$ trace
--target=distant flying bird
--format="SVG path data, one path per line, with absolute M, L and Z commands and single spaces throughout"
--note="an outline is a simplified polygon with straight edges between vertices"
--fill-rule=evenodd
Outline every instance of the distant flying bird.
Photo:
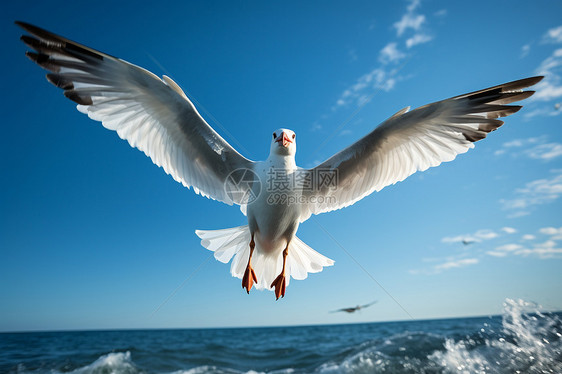
M 217 260 L 227 264 L 232 258 L 231 275 L 242 279 L 242 286 L 248 293 L 254 284 L 259 289 L 274 289 L 276 298 L 283 297 L 290 278 L 301 280 L 327 266 L 333 265 L 334 261 L 318 253 L 295 236 L 298 226 L 312 215 L 344 208 L 387 186 L 403 180 L 410 175 L 451 160 L 473 147 L 473 143 L 484 138 L 503 124 L 498 118 L 516 113 L 522 106 L 506 105 L 527 98 L 534 92 L 521 90 L 539 82 L 543 77 L 533 77 L 511 82 L 426 105 L 411 111 L 407 108 L 402 109 L 358 141 L 311 169 L 300 168 L 295 164 L 296 134 L 291 130 L 280 128 L 272 132 L 269 157 L 264 161 L 252 161 L 244 157 L 229 144 L 202 118 L 186 95 L 174 81 L 165 75 L 161 78 L 140 67 L 74 42 L 27 23 L 15 22 L 31 35 L 22 35 L 21 40 L 36 52 L 26 52 L 30 59 L 51 72 L 47 76 L 48 81 L 64 90 L 64 95 L 78 104 L 77 109 L 98 121 L 147 155 L 177 181 L 201 195 L 231 205 L 236 203 L 247 216 L 248 225 L 220 230 L 196 231 L 204 247 L 212 251 Z
M 464 245 L 469 245 L 474 243 L 476 241 L 469 239 L 463 239 L 462 242 Z
M 376 303 L 378 301 L 376 301 L 371 302 L 371 303 L 363 305 L 358 305 L 355 307 L 344 308 L 332 311 L 330 313 L 342 312 L 353 313 L 357 311 L 368 307 Z
M 559 110 L 560 109 L 562 104 L 560 103 L 555 103 L 554 106 L 555 110 Z

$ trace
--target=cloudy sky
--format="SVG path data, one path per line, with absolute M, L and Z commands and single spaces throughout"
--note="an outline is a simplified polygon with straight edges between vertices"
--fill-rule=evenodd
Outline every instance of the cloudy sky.
M 551 310 L 562 310 L 562 203 L 562 3 L 549 1 L 528 2 L 454 2 L 442 1 L 265 3 L 261 2 L 163 2 L 156 5 L 100 1 L 95 6 L 34 1 L 2 6 L 4 97 L 2 104 L 4 136 L 0 138 L 2 180 L 0 223 L 0 331 L 70 329 L 253 326 L 382 321 L 496 314 L 507 297 L 534 301 Z M 44 72 L 26 59 L 15 19 L 30 22 L 173 79 L 185 90 L 209 124 L 245 156 L 257 160 L 267 158 L 271 131 L 282 126 L 293 129 L 299 137 L 297 164 L 312 167 L 371 131 L 376 125 L 407 105 L 413 107 L 531 75 L 546 75 L 522 110 L 506 119 L 506 124 L 456 160 L 414 175 L 343 210 L 314 217 L 299 227 L 299 237 L 313 248 L 336 261 L 335 265 L 302 281 L 291 281 L 285 298 L 276 302 L 272 292 L 254 290 L 248 296 L 226 266 L 201 247 L 194 230 L 226 228 L 246 224 L 240 210 L 201 197 L 175 182 L 143 154 L 74 109 L 74 105 L 44 79 Z M 327 313 L 335 309 L 376 301 L 377 305 L 353 315 Z

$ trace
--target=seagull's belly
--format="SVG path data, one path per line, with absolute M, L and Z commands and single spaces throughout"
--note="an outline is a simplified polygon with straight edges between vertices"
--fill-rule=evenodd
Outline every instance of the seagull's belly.
M 290 191 L 284 191 L 283 193 L 272 191 L 263 191 L 253 204 L 248 205 L 248 220 L 251 232 L 255 232 L 255 239 L 259 242 L 261 249 L 267 252 L 273 252 L 282 251 L 295 234 L 299 225 L 300 209 L 297 198 L 297 193 Z

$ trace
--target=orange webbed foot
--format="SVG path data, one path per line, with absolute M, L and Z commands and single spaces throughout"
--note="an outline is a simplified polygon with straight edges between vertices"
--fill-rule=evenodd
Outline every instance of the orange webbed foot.
M 286 280 L 285 276 L 282 272 L 272 283 L 270 287 L 275 287 L 275 292 L 276 300 L 277 300 L 281 297 L 283 298 L 285 294 L 286 286 Z
M 257 283 L 257 278 L 253 269 L 249 263 L 245 271 L 242 281 L 242 287 L 247 290 L 248 295 L 250 293 L 249 292 L 253 286 L 254 283 Z

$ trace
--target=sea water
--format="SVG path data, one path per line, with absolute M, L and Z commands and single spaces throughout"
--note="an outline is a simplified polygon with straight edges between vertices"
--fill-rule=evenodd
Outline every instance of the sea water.
M 507 299 L 501 316 L 436 320 L 339 325 L 254 328 L 157 330 L 13 333 L 0 334 L 0 373 L 104 373 L 172 373 L 179 374 L 212 373 L 555 373 L 562 374 L 562 313 L 541 313 L 536 305 L 520 300 Z

